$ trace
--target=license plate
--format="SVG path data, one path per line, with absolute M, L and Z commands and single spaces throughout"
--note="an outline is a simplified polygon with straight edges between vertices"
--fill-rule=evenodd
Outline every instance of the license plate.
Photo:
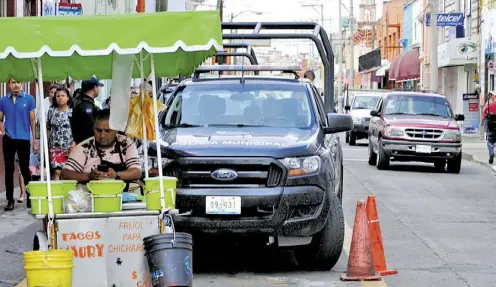
M 241 197 L 219 196 L 206 196 L 206 214 L 241 214 Z
M 416 148 L 416 152 L 419 153 L 430 153 L 432 152 L 431 147 L 432 146 L 426 145 L 417 145 Z

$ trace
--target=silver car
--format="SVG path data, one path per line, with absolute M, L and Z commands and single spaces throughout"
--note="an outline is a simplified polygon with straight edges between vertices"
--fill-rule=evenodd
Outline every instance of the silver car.
M 383 93 L 367 92 L 362 93 L 355 93 L 350 104 L 345 106 L 345 109 L 352 118 L 354 123 L 354 127 L 353 130 L 346 133 L 346 141 L 351 146 L 355 145 L 357 140 L 364 139 L 368 139 L 368 134 L 370 119 L 371 118 L 370 113 L 376 106 Z

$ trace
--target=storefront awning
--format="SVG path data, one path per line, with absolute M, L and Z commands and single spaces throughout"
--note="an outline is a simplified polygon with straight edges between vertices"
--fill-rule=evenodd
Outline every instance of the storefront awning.
M 401 60 L 401 56 L 403 55 L 400 55 L 394 59 L 390 66 L 389 71 L 389 81 L 394 81 L 396 80 L 396 76 L 399 65 L 399 61 Z
M 390 67 L 389 72 L 389 81 L 402 81 L 420 79 L 420 63 L 418 58 L 419 56 L 418 52 L 418 48 L 414 48 L 410 50 L 399 55 L 393 62 Z
M 414 48 L 404 53 L 399 64 L 399 68 L 396 77 L 396 81 L 400 81 L 415 80 L 420 78 L 420 66 L 418 48 Z
M 388 63 L 388 64 L 384 66 L 377 70 L 376 74 L 374 74 L 378 77 L 382 77 L 385 76 L 386 72 L 386 71 L 390 69 L 391 63 Z

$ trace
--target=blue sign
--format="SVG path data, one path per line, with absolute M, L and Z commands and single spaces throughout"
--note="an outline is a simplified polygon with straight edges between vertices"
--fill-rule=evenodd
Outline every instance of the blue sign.
M 464 24 L 464 14 L 462 13 L 438 13 L 436 14 L 437 18 L 437 25 L 438 27 L 457 26 L 463 26 Z M 430 13 L 426 13 L 426 26 L 430 26 Z

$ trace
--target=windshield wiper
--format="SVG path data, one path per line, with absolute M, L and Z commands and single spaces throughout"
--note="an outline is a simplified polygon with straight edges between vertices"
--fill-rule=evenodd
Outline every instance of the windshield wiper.
M 203 125 L 190 124 L 186 123 L 183 123 L 179 124 L 171 124 L 165 125 L 165 128 L 183 128 L 196 127 L 200 127 Z
M 359 106 L 360 107 L 355 107 L 352 109 L 369 109 L 367 107 L 363 107 Z
M 441 117 L 446 118 L 443 116 L 438 114 L 432 113 L 419 113 L 414 115 L 418 115 L 433 116 Z
M 264 125 L 260 125 L 242 124 L 210 124 L 207 126 L 218 127 L 267 127 Z
M 385 115 L 415 115 L 417 114 L 407 113 L 400 112 L 397 112 L 393 113 L 389 113 Z

